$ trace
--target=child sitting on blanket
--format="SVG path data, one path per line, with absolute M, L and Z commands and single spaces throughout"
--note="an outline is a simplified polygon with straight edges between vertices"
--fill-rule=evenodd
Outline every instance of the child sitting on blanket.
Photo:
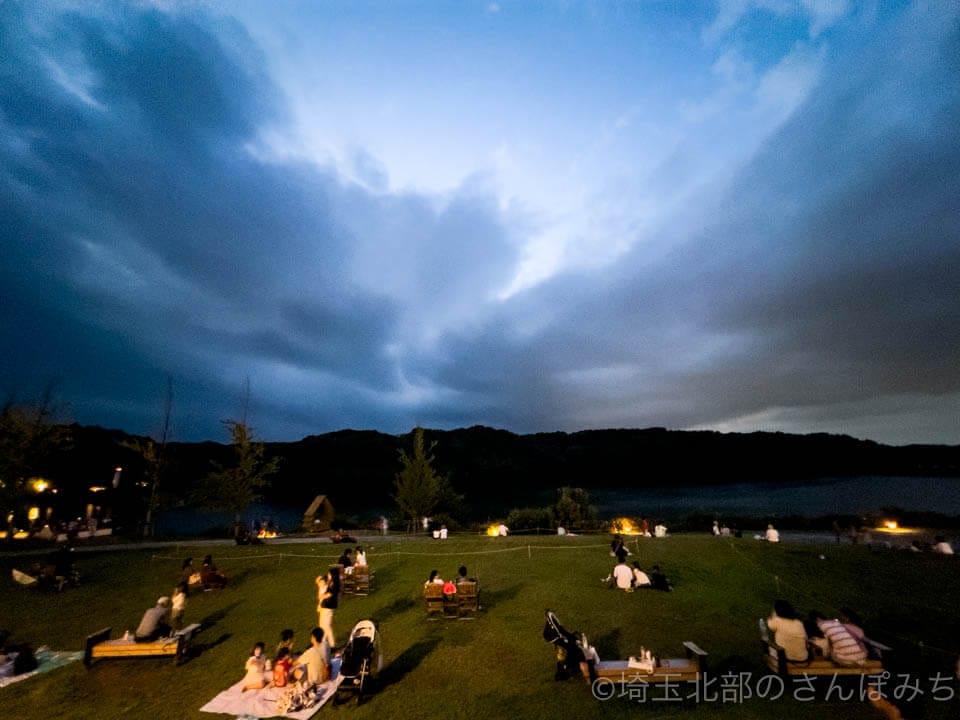
M 276 653 L 278 657 L 281 650 L 285 648 L 287 649 L 291 660 L 295 660 L 298 654 L 295 650 L 294 643 L 294 629 L 285 629 L 281 631 L 280 638 L 276 649 Z
M 267 685 L 266 674 L 266 659 L 264 656 L 265 643 L 261 642 L 257 642 L 254 646 L 252 654 L 247 660 L 245 666 L 246 674 L 244 678 L 243 690 L 260 689 Z
M 289 648 L 285 647 L 279 648 L 273 669 L 273 685 L 276 687 L 285 687 L 289 682 L 292 666 L 292 658 Z

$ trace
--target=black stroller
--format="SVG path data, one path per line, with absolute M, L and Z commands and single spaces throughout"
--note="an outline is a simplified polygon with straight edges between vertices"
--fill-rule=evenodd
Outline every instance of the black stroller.
M 379 634 L 372 620 L 361 620 L 353 627 L 343 653 L 339 673 L 342 679 L 338 687 L 334 702 L 338 704 L 345 701 L 350 693 L 356 695 L 358 705 L 363 701 L 364 696 L 371 691 L 371 687 L 382 667 L 382 657 Z
M 566 630 L 552 611 L 547 610 L 543 638 L 554 645 L 556 649 L 556 669 L 555 680 L 564 680 L 571 676 L 579 676 L 581 671 L 581 664 L 586 662 L 584 647 L 585 638 L 581 638 L 577 633 Z

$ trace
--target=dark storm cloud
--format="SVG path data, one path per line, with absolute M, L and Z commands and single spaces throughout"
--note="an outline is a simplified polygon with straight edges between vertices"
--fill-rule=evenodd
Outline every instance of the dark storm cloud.
M 782 430 L 843 429 L 891 441 L 909 437 L 908 419 L 929 440 L 960 436 L 960 284 L 960 141 L 960 35 L 955 12 L 922 8 L 905 12 L 868 43 L 827 60 L 817 88 L 718 197 L 713 191 L 687 204 L 682 213 L 706 213 L 693 236 L 683 216 L 653 241 L 656 257 L 643 240 L 611 266 L 587 272 L 570 270 L 502 301 L 495 299 L 517 273 L 517 246 L 535 222 L 502 211 L 480 175 L 443 197 L 387 190 L 390 178 L 378 159 L 361 149 L 349 159 L 354 184 L 331 168 L 277 157 L 263 135 L 290 135 L 287 100 L 267 76 L 265 59 L 240 25 L 190 10 L 166 12 L 128 5 L 99 5 L 72 11 L 0 2 L 0 276 L 3 391 L 29 395 L 53 379 L 79 419 L 146 433 L 159 425 L 167 376 L 173 378 L 177 439 L 224 439 L 219 420 L 242 412 L 244 379 L 251 379 L 251 421 L 263 436 L 280 440 L 352 426 L 402 432 L 416 423 L 446 427 L 486 424 L 522 431 L 656 425 L 675 427 L 721 425 L 769 412 Z M 676 168 L 669 159 L 654 178 L 665 185 Z
M 399 373 L 386 348 L 397 339 L 402 311 L 427 308 L 426 296 L 447 312 L 454 308 L 457 270 L 471 264 L 472 233 L 487 232 L 486 253 L 504 256 L 503 230 L 487 217 L 485 201 L 466 194 L 437 209 L 416 196 L 384 200 L 313 165 L 260 160 L 258 132 L 285 124 L 282 96 L 260 71 L 264 60 L 240 26 L 201 14 L 170 13 L 119 4 L 62 13 L 4 2 L 0 46 L 6 59 L 0 72 L 0 146 L 4 257 L 0 272 L 7 301 L 0 313 L 3 337 L 18 348 L 1 361 L 7 390 L 25 396 L 55 377 L 80 421 L 116 424 L 133 431 L 150 431 L 161 411 L 165 376 L 173 376 L 178 407 L 175 420 L 185 437 L 220 437 L 219 419 L 239 413 L 244 377 L 250 377 L 265 434 L 316 432 L 365 423 L 396 425 L 389 403 L 376 395 L 397 389 Z M 379 246 L 374 237 L 358 238 L 348 221 L 355 213 L 395 241 L 395 248 Z M 438 274 L 421 270 L 423 254 L 447 260 Z M 410 287 L 419 290 L 413 302 L 400 297 Z M 365 159 L 366 176 L 375 172 L 375 160 Z

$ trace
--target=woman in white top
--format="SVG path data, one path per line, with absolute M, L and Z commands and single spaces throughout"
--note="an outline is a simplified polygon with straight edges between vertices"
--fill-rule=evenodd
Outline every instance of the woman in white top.
M 267 683 L 266 676 L 266 659 L 264 655 L 265 644 L 262 642 L 257 642 L 254 647 L 251 655 L 247 660 L 245 666 L 246 674 L 243 681 L 243 690 L 258 689 L 265 687 Z

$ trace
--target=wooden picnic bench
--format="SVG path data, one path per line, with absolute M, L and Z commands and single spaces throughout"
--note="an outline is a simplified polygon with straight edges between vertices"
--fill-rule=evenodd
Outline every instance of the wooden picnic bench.
M 839 665 L 828 658 L 816 657 L 806 661 L 788 661 L 784 648 L 777 644 L 767 629 L 765 621 L 761 618 L 760 623 L 761 641 L 767 666 L 772 671 L 782 676 L 873 675 L 885 672 L 882 658 L 884 652 L 891 652 L 892 648 L 868 638 L 862 638 L 868 649 L 868 658 L 858 665 L 853 666 Z
M 650 670 L 630 666 L 630 660 L 596 661 L 593 665 L 593 682 L 621 684 L 677 684 L 685 682 L 699 682 L 705 671 L 707 652 L 691 641 L 684 641 L 683 645 L 686 652 L 683 658 L 657 658 L 655 666 Z M 586 680 L 591 680 L 591 669 L 587 663 L 581 663 L 581 670 Z
M 131 638 L 127 639 L 123 638 L 110 639 L 112 628 L 107 627 L 86 637 L 83 660 L 86 667 L 90 667 L 94 659 L 105 658 L 173 657 L 175 664 L 179 664 L 186 653 L 194 636 L 202 627 L 198 624 L 191 624 L 175 632 L 170 636 L 146 642 L 138 642 Z
M 424 586 L 423 595 L 427 617 L 436 615 L 451 619 L 471 619 L 480 610 L 479 601 L 478 583 L 474 581 L 465 581 L 457 586 L 456 592 L 444 593 L 442 584 L 430 583 Z

